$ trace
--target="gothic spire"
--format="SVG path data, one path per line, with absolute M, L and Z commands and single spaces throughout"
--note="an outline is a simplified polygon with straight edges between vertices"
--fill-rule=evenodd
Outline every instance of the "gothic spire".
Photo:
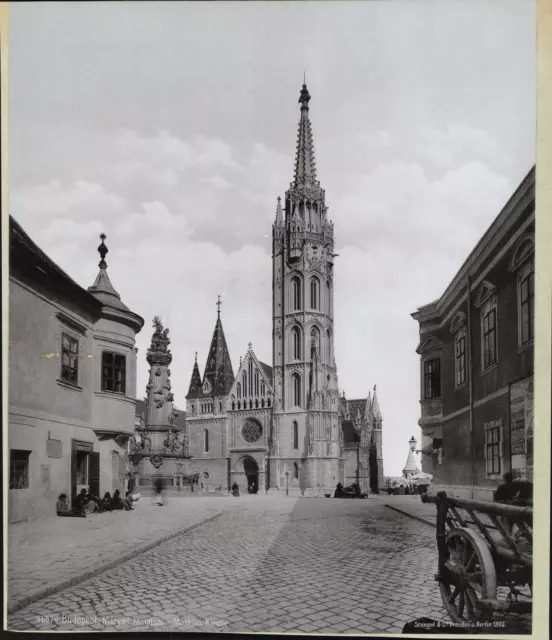
M 277 207 L 276 214 L 275 225 L 279 226 L 283 226 L 284 223 L 283 214 L 281 203 L 281 197 L 278 197 L 277 202 Z
M 217 304 L 218 308 L 217 319 L 209 352 L 203 379 L 203 383 L 208 379 L 214 394 L 227 394 L 233 384 L 234 378 L 230 357 L 223 330 L 220 314 L 220 295 Z
M 373 394 L 372 405 L 372 409 L 373 417 L 377 419 L 377 420 L 381 420 L 382 419 L 382 415 L 379 407 L 379 403 L 376 392 L 376 385 L 374 385 Z
M 366 401 L 365 412 L 365 419 L 371 423 L 372 415 L 372 400 L 370 390 Z
M 197 394 L 201 393 L 202 385 L 201 377 L 198 365 L 197 358 L 197 353 L 196 351 L 194 365 L 188 392 L 188 397 Z
M 316 182 L 316 171 L 313 139 L 309 114 L 309 108 L 308 104 L 311 97 L 308 91 L 306 84 L 303 84 L 299 99 L 301 113 L 300 118 L 297 145 L 294 182 L 295 187 L 302 185 L 310 185 L 314 186 Z

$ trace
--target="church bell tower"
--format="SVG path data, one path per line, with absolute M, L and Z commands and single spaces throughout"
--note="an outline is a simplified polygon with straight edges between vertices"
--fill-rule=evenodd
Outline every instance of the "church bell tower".
M 333 291 L 334 241 L 333 225 L 329 220 L 324 191 L 317 180 L 313 139 L 309 114 L 310 93 L 304 83 L 300 95 L 300 116 L 294 176 L 283 203 L 279 197 L 273 229 L 273 363 L 274 397 L 270 482 L 271 488 L 309 495 L 319 495 L 332 492 L 344 478 L 344 453 L 338 418 L 339 392 L 334 354 Z

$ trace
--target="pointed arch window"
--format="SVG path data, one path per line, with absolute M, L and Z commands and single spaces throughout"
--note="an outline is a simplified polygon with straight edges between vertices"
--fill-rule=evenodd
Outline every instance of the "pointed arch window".
M 241 398 L 241 384 L 238 382 L 236 386 L 237 396 L 239 398 Z
M 294 479 L 296 479 L 296 481 L 299 477 L 299 468 L 297 463 L 294 463 L 294 467 L 293 465 L 294 471 Z
M 253 396 L 253 365 L 251 360 L 250 359 L 248 367 L 249 373 L 249 379 L 248 377 L 249 383 L 249 396 Z
M 258 396 L 259 394 L 259 372 L 257 368 L 255 371 L 255 396 Z
M 329 280 L 327 280 L 326 283 L 326 311 L 328 315 L 331 315 L 331 286 Z
M 297 421 L 293 421 L 292 427 L 293 431 L 293 449 L 298 451 L 299 445 L 298 425 Z
M 209 433 L 207 429 L 205 429 L 204 432 L 204 449 L 205 453 L 209 452 Z
M 261 396 L 264 396 L 266 391 L 265 384 L 264 380 L 261 380 L 260 386 L 260 390 Z
M 331 365 L 332 364 L 331 353 L 331 334 L 329 330 L 327 330 L 326 333 L 326 347 L 325 351 L 326 355 L 326 360 L 327 364 Z
M 247 373 L 244 371 L 243 370 L 242 376 L 243 394 L 244 398 L 247 397 Z
M 301 310 L 302 306 L 301 301 L 302 296 L 301 287 L 301 278 L 298 276 L 294 276 L 291 281 L 292 287 L 292 310 Z
M 293 359 L 298 360 L 302 360 L 301 337 L 301 331 L 298 326 L 294 326 L 291 331 L 291 335 L 292 355 Z
M 320 300 L 320 285 L 319 281 L 316 277 L 312 277 L 310 281 L 310 305 L 311 309 L 318 310 L 320 305 L 319 306 Z
M 292 375 L 292 399 L 294 407 L 301 407 L 301 377 L 297 372 Z

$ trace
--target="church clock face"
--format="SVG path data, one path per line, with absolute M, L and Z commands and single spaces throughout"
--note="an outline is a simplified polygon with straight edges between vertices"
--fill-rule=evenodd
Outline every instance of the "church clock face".
M 203 385 L 203 392 L 204 394 L 208 394 L 210 393 L 212 389 L 210 384 L 208 380 L 206 380 Z

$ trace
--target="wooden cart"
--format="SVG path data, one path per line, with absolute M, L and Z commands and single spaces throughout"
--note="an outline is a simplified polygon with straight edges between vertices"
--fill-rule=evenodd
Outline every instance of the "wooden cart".
M 437 526 L 438 572 L 435 577 L 439 584 L 443 603 L 451 620 L 456 623 L 491 621 L 495 613 L 510 614 L 530 614 L 532 610 L 532 525 L 533 517 L 532 508 L 512 505 L 448 497 L 444 491 L 434 495 L 424 494 L 421 498 L 423 503 L 435 503 L 437 507 Z

